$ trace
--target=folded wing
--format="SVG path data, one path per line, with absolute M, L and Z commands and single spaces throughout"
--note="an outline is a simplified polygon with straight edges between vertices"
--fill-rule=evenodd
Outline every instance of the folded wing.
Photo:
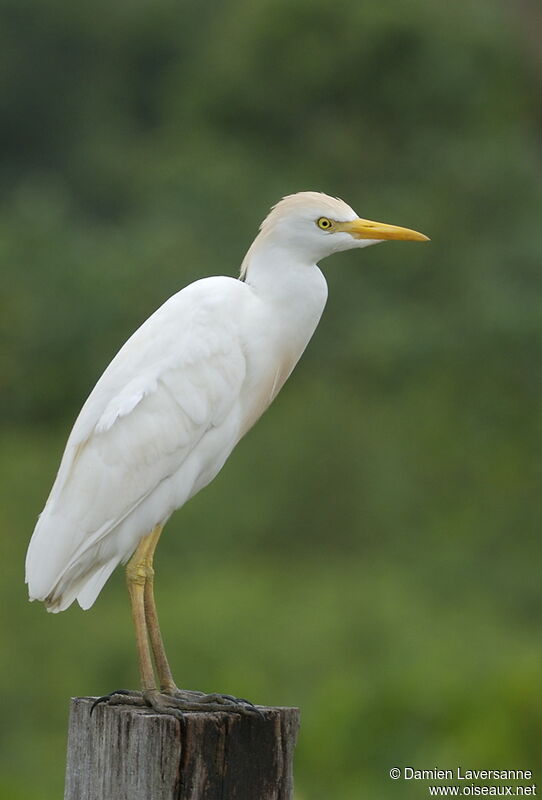
M 228 311 L 229 293 L 243 291 L 241 283 L 220 277 L 197 282 L 170 299 L 133 335 L 110 364 L 86 402 L 72 430 L 53 489 L 34 532 L 27 555 L 26 574 L 31 599 L 44 600 L 52 612 L 64 609 L 76 598 L 83 607 L 89 607 L 118 562 L 128 560 L 140 539 L 190 497 L 200 486 L 203 471 L 208 470 L 215 440 L 216 460 L 220 461 L 225 441 L 234 444 L 239 431 L 239 399 L 247 368 L 236 321 Z

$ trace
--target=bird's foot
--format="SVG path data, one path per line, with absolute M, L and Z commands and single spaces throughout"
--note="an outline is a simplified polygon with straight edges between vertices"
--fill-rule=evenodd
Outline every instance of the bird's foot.
M 198 691 L 177 689 L 177 687 L 163 691 L 153 689 L 140 692 L 120 689 L 99 698 L 92 704 L 91 713 L 98 704 L 104 703 L 108 705 L 130 705 L 142 707 L 148 707 L 159 713 L 168 714 L 182 719 L 184 712 L 231 712 L 243 715 L 254 715 L 262 717 L 262 712 L 248 700 L 224 694 L 214 693 L 208 694 Z

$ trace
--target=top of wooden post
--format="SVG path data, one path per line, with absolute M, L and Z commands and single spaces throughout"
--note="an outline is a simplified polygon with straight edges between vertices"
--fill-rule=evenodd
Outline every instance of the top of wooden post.
M 139 707 L 98 705 L 90 717 L 90 709 L 95 698 L 83 697 L 71 700 L 65 796 L 63 800 L 291 800 L 293 793 L 293 755 L 299 724 L 299 709 L 257 706 L 263 715 L 242 715 L 231 712 L 185 713 L 182 720 Z

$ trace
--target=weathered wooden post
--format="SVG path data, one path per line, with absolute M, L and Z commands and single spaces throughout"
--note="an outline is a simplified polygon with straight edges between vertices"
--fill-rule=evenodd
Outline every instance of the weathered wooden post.
M 91 717 L 90 710 L 95 698 L 84 697 L 71 700 L 66 779 L 64 800 L 291 800 L 293 792 L 292 762 L 299 722 L 299 710 L 295 708 L 258 707 L 263 715 L 241 715 L 229 712 L 211 713 L 186 713 L 182 721 L 170 716 L 157 714 L 149 709 L 130 706 L 97 705 Z

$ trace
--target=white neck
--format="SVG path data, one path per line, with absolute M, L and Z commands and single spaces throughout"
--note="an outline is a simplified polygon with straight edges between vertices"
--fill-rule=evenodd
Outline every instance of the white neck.
M 314 320 L 313 332 L 324 308 L 327 298 L 327 283 L 318 266 L 304 255 L 293 250 L 291 246 L 285 247 L 275 238 L 260 235 L 254 241 L 243 262 L 242 273 L 246 282 L 261 299 L 278 306 L 278 311 L 300 315 L 299 322 L 302 326 L 304 317 L 308 325 Z
M 246 354 L 251 366 L 250 395 L 248 399 L 243 434 L 263 412 L 276 395 L 296 364 L 316 329 L 327 299 L 327 284 L 317 265 L 297 257 L 292 248 L 284 248 L 277 240 L 271 241 L 270 237 L 258 236 L 245 257 L 241 274 L 248 289 L 256 301 L 247 304 L 251 330 L 259 332 L 245 343 Z

